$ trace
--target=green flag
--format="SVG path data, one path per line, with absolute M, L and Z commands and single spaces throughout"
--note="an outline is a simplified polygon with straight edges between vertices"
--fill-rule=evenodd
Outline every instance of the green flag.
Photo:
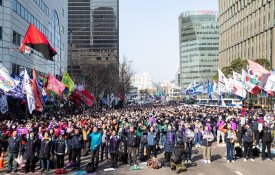
M 73 81 L 67 72 L 65 71 L 63 74 L 62 82 L 68 89 L 68 94 L 65 95 L 70 96 L 71 93 L 74 89 L 74 82 Z

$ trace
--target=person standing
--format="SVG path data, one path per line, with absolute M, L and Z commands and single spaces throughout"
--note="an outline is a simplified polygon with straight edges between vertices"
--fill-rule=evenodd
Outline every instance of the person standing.
M 173 131 L 172 130 L 172 126 L 170 125 L 168 125 L 168 129 L 166 135 L 166 141 L 164 146 L 165 156 L 166 162 L 170 163 L 171 156 L 173 152 L 174 148 L 174 147 L 176 140 L 175 132 Z
M 252 149 L 253 147 L 253 143 L 254 133 L 252 129 L 251 129 L 249 124 L 247 123 L 245 126 L 243 137 L 244 154 L 244 161 L 245 161 L 250 157 L 252 162 L 253 160 L 254 162 Z
M 227 151 L 227 163 L 233 162 L 232 163 L 236 162 L 234 160 L 234 143 L 237 138 L 236 139 L 236 135 L 235 131 L 233 131 L 231 127 L 231 123 L 228 123 L 227 126 L 227 130 L 225 136 L 226 145 Z
M 201 145 L 201 135 L 202 123 L 198 120 L 200 119 L 196 119 L 196 121 L 194 123 L 194 133 L 195 133 L 194 137 L 195 135 L 194 139 L 196 147 L 200 147 Z
M 129 131 L 127 135 L 127 142 L 128 158 L 128 164 L 129 166 L 133 164 L 136 165 L 137 165 L 137 136 L 135 132 L 134 126 L 131 126 Z
M 212 143 L 214 139 L 214 136 L 211 131 L 210 131 L 208 126 L 205 126 L 204 131 L 202 133 L 202 141 L 203 151 L 203 155 L 204 163 L 209 163 L 210 165 L 211 161 L 211 155 Z
M 222 139 L 222 143 L 225 144 L 225 135 L 224 131 L 225 123 L 221 116 L 220 117 L 217 123 L 217 141 L 218 145 L 220 142 L 221 137 Z
M 101 149 L 101 154 L 100 159 L 102 163 L 103 160 L 103 156 L 105 152 L 105 158 L 107 161 L 108 157 L 108 135 L 109 135 L 108 131 L 106 127 L 106 124 L 103 124 L 102 127 L 102 141 L 100 151 Z
M 272 161 L 271 152 L 271 143 L 272 143 L 274 138 L 273 134 L 274 134 L 272 130 L 269 127 L 267 122 L 265 121 L 263 124 L 263 129 L 260 134 L 260 135 L 262 142 L 262 160 L 266 160 L 264 159 L 268 158 L 268 160 Z M 267 158 L 265 155 L 265 151 L 267 148 Z
M 48 132 L 45 132 L 44 135 L 43 139 L 40 146 L 39 156 L 41 165 L 41 169 L 40 171 L 42 172 L 46 170 L 49 171 L 50 167 L 51 148 L 51 143 Z
M 8 140 L 8 148 L 9 152 L 8 159 L 8 168 L 7 173 L 10 173 L 12 171 L 12 167 L 13 161 L 14 159 L 18 158 L 19 155 L 21 151 L 21 145 L 20 140 L 17 135 L 17 131 L 13 131 L 12 134 L 12 135 Z M 19 165 L 15 162 L 14 168 L 14 172 L 17 172 L 17 167 Z
M 60 169 L 64 168 L 64 159 L 66 147 L 66 143 L 64 137 L 63 138 L 63 133 L 60 133 L 57 140 L 56 139 L 55 146 L 55 151 L 57 163 L 57 168 Z
M 92 156 L 91 158 L 91 162 L 94 166 L 96 170 L 97 169 L 99 161 L 99 152 L 102 142 L 102 136 L 101 132 L 99 132 L 97 127 L 95 126 L 94 125 L 93 131 L 94 132 L 89 135 L 89 136 L 91 140 L 91 144 L 90 147 Z M 96 163 L 95 161 L 96 158 Z
M 74 168 L 72 169 L 76 169 L 78 170 L 80 169 L 81 157 L 81 150 L 83 141 L 82 140 L 83 138 L 80 132 L 79 128 L 75 128 L 75 133 L 72 137 L 71 143 L 72 145 L 72 160 Z
M 34 133 L 32 130 L 29 134 L 29 138 L 27 139 L 26 146 L 26 150 L 25 154 L 26 164 L 25 172 L 28 173 L 31 171 L 33 173 L 35 172 L 35 168 L 36 160 L 35 160 L 39 150 L 38 151 L 39 146 L 38 148 L 38 143 L 35 138 Z
M 110 142 L 109 149 L 111 157 L 112 168 L 118 168 L 117 163 L 118 163 L 119 143 L 119 139 L 117 135 L 116 136 L 116 132 L 117 131 L 113 130 L 112 135 L 110 138 Z
M 150 158 L 151 154 L 151 152 L 153 152 L 153 156 L 156 157 L 157 157 L 156 148 L 156 141 L 157 137 L 153 126 L 151 126 L 150 129 L 150 131 L 147 136 L 147 146 L 146 150 L 147 156 L 146 156 L 148 160 Z
M 257 115 L 254 115 L 252 120 L 251 123 L 251 129 L 253 130 L 256 142 L 256 145 L 259 145 L 259 135 L 258 124 L 258 120 Z

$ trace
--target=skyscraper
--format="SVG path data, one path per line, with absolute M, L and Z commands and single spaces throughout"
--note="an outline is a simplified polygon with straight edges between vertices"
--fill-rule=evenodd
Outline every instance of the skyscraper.
M 119 56 L 119 7 L 118 0 L 69 0 L 69 12 L 68 10 L 69 18 L 69 23 L 68 21 L 69 29 L 68 37 L 69 43 L 68 70 L 73 74 L 84 72 L 88 65 L 99 65 L 114 64 L 118 70 Z
M 19 74 L 19 71 L 26 67 L 29 71 L 34 68 L 40 73 L 61 75 L 66 68 L 67 70 L 67 21 L 67 15 L 68 1 L 62 1 L 56 2 L 45 0 L 5 0 L 0 2 L 0 62 L 8 69 L 10 73 Z M 54 61 L 50 61 L 45 59 L 42 54 L 34 50 L 31 54 L 19 53 L 19 47 L 30 24 L 30 23 L 34 24 L 48 39 L 52 47 L 54 47 L 58 54 L 54 57 Z
M 223 0 L 219 0 L 219 15 L 220 37 L 219 60 L 219 67 L 221 68 L 227 66 L 229 66 L 234 59 L 242 58 L 243 59 L 265 59 L 269 60 L 273 68 L 275 65 L 275 43 L 275 26 L 274 28 L 275 20 L 275 0 L 237 0 L 233 1 Z
M 217 73 L 218 59 L 219 40 L 217 15 L 215 11 L 198 11 L 192 12 L 188 11 L 181 14 L 179 18 L 180 56 L 180 78 L 181 85 L 185 87 L 189 85 L 191 82 L 202 83 L 213 77 Z

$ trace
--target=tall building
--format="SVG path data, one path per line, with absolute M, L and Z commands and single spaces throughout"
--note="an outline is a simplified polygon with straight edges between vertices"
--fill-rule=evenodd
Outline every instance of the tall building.
M 217 72 L 218 60 L 218 54 L 219 40 L 217 14 L 215 11 L 188 11 L 181 14 L 179 18 L 179 22 L 180 54 L 180 82 L 182 86 L 186 87 L 192 82 L 202 83 L 208 79 L 212 78 Z
M 137 87 L 139 91 L 140 90 L 143 90 L 153 88 L 153 78 L 151 74 L 149 73 L 144 73 L 142 74 L 137 74 L 133 76 L 132 81 L 132 86 Z
M 273 68 L 275 65 L 275 45 L 275 30 L 274 26 L 275 22 L 275 0 L 236 0 L 232 1 L 226 0 L 219 0 L 219 14 L 220 36 L 219 63 L 219 67 L 229 66 L 233 60 L 238 58 L 247 59 L 266 59 L 270 60 Z
M 45 0 L 1 0 L 0 3 L 0 62 L 12 73 L 18 74 L 25 66 L 29 71 L 34 68 L 41 73 L 51 73 L 57 75 L 62 74 L 67 68 L 67 27 L 68 21 L 67 14 L 68 2 L 60 0 L 51 1 Z M 19 53 L 19 48 L 30 23 L 34 24 L 48 39 L 52 47 L 54 47 L 58 54 L 54 57 L 54 61 L 45 60 L 41 53 L 34 51 L 30 54 L 25 54 Z
M 76 72 L 85 72 L 85 69 L 87 69 L 87 65 L 106 64 L 115 64 L 118 70 L 119 56 L 119 4 L 118 0 L 69 0 L 68 21 L 69 31 L 68 35 L 69 47 L 68 66 L 68 70 L 74 74 Z

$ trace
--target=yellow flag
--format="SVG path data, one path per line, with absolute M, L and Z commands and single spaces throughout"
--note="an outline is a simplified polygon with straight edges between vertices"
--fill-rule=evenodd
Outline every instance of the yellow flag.
M 65 71 L 63 74 L 62 83 L 67 87 L 69 92 L 65 95 L 70 96 L 71 93 L 74 89 L 74 82 L 73 81 L 67 72 Z

